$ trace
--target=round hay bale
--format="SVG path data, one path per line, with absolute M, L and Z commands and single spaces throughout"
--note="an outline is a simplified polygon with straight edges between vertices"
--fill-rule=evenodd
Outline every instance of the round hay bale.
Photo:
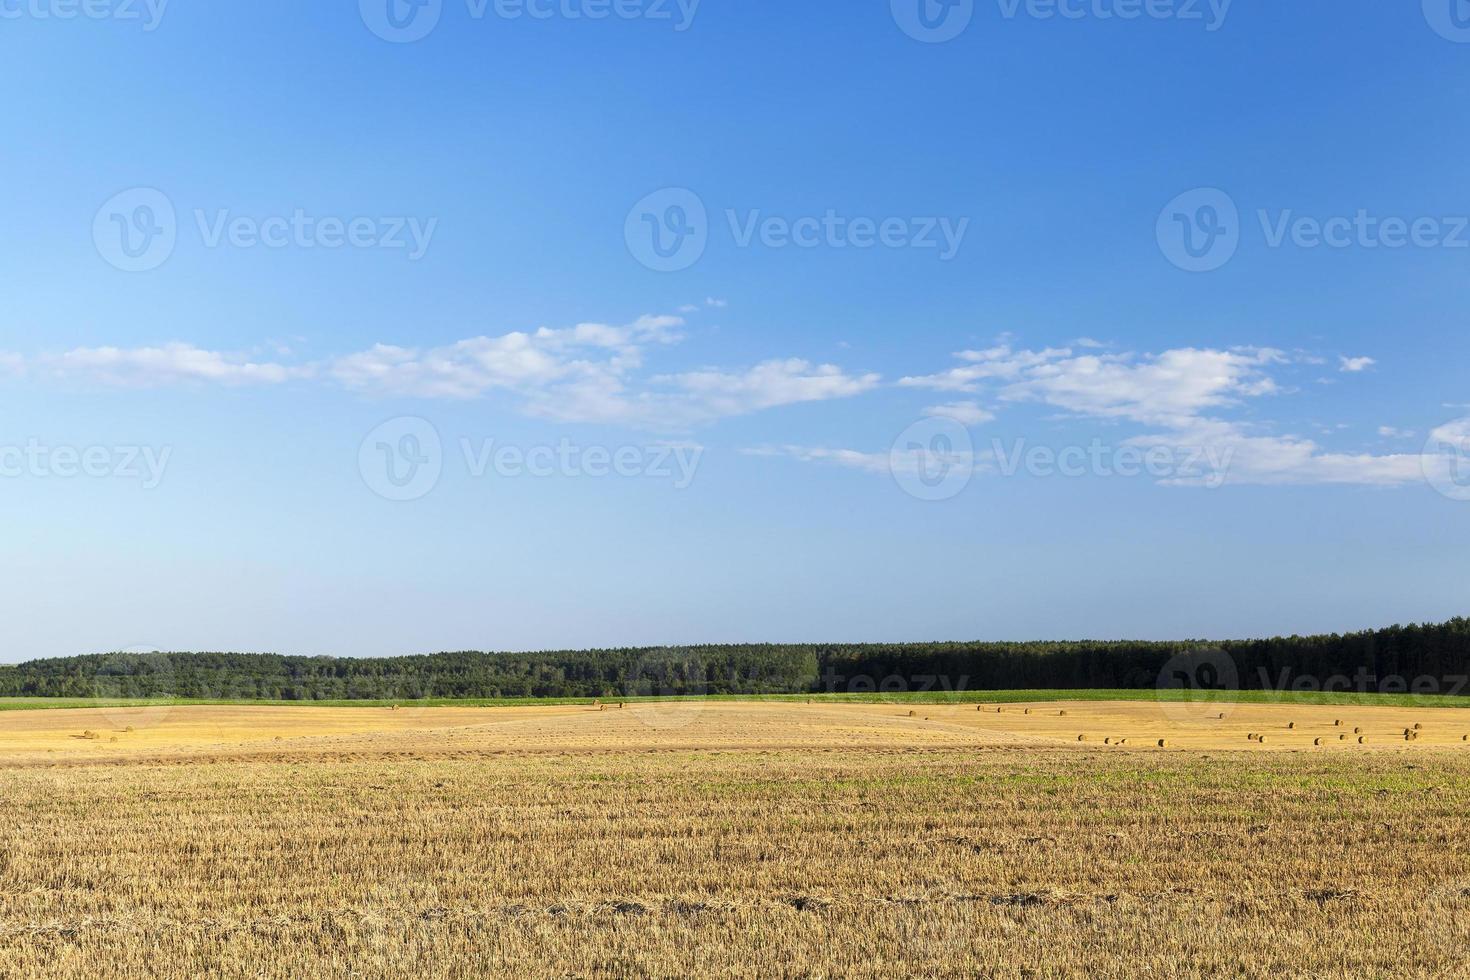
M 1287 724 L 1287 728 L 1290 730 L 1294 730 L 1296 728 L 1296 724 L 1294 721 Z
M 1066 710 L 1060 710 L 1058 714 L 1059 717 L 1066 717 L 1068 713 Z
M 1257 739 L 1258 742 L 1263 744 L 1267 742 L 1267 736 L 1263 735 L 1259 735 Z
M 1086 742 L 1088 739 L 1088 735 L 1082 734 L 1077 737 L 1077 742 Z
M 1314 746 L 1321 746 L 1323 743 L 1323 739 L 1319 737 L 1319 738 L 1314 739 Z
M 1168 743 L 1167 739 L 1158 739 L 1158 747 L 1163 748 L 1167 747 Z
M 1413 726 L 1414 730 L 1418 731 L 1423 729 L 1423 725 L 1419 723 L 1415 723 Z
M 1354 734 L 1363 734 L 1363 729 L 1360 727 L 1354 727 Z
M 1026 715 L 1030 715 L 1033 709 L 1027 708 L 1022 712 Z
M 1359 736 L 1357 740 L 1359 744 L 1367 744 L 1367 736 Z
M 1340 718 L 1334 721 L 1334 727 L 1343 727 L 1343 722 Z
M 1110 737 L 1105 737 L 1104 740 L 1104 744 L 1106 745 L 1110 745 L 1112 741 Z

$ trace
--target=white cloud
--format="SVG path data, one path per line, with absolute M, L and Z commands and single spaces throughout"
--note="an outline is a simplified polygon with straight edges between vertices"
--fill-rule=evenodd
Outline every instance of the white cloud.
M 635 385 L 633 374 L 642 367 L 647 346 L 676 342 L 684 320 L 677 317 L 645 317 L 623 328 L 589 323 L 566 330 L 548 330 L 476 338 L 424 351 L 383 346 L 339 359 L 331 365 L 330 375 L 352 389 L 429 398 L 474 398 L 499 389 L 522 395 L 529 414 L 565 421 L 612 422 L 651 427 L 681 428 L 791 404 L 848 397 L 870 390 L 881 380 L 877 374 L 850 375 L 835 365 L 813 365 L 801 359 L 770 360 L 739 371 L 709 369 L 659 376 Z
M 584 322 L 573 327 L 474 337 L 427 349 L 381 343 L 366 349 L 312 363 L 288 364 L 179 344 L 127 349 L 114 347 L 82 348 L 32 359 L 0 352 L 0 372 L 20 374 L 33 365 L 51 376 L 122 385 L 155 387 L 181 383 L 278 384 L 295 379 L 316 378 L 368 395 L 437 399 L 475 399 L 497 391 L 511 394 L 527 414 L 567 421 L 628 424 L 642 427 L 678 429 L 786 405 L 850 397 L 873 389 L 881 380 L 877 374 L 850 374 L 834 364 L 815 365 L 801 359 L 773 359 L 739 370 L 711 368 L 654 377 L 641 376 L 648 350 L 680 341 L 685 320 L 676 316 L 645 316 L 623 326 Z
M 947 404 L 932 406 L 923 410 L 925 415 L 948 417 L 956 420 L 967 426 L 974 427 L 995 419 L 995 414 L 975 402 L 957 402 Z
M 1380 426 L 1377 431 L 1380 436 L 1389 439 L 1411 439 L 1415 437 L 1416 433 L 1411 430 L 1402 429 L 1390 426 Z
M 989 456 L 983 458 L 970 450 L 959 450 L 943 453 L 928 449 L 907 453 L 865 452 L 851 449 L 811 447 L 787 445 L 776 447 L 759 447 L 740 450 L 742 454 L 752 456 L 789 458 L 800 462 L 830 465 L 877 475 L 907 476 L 956 468 L 977 472 L 989 468 Z
M 677 390 L 668 400 L 673 406 L 682 403 L 695 415 L 732 416 L 785 405 L 850 397 L 864 393 L 876 387 L 882 378 L 876 374 L 851 375 L 835 365 L 814 365 L 802 359 L 768 360 L 742 372 L 729 372 L 710 369 L 667 376 L 654 380 Z
M 900 386 L 929 388 L 934 390 L 972 393 L 978 391 L 982 382 L 1017 378 L 1026 370 L 1048 362 L 1068 357 L 1073 353 L 1070 349 L 1049 349 L 1038 352 L 1015 351 L 1007 344 L 985 350 L 959 352 L 955 356 L 967 364 L 933 375 L 901 378 L 899 382 Z
M 37 359 L 38 366 L 46 373 L 60 377 L 78 377 L 106 384 L 134 387 L 157 387 L 183 383 L 215 383 L 228 385 L 279 384 L 293 378 L 309 376 L 312 372 L 311 366 L 292 366 L 271 362 L 254 362 L 242 356 L 200 348 L 184 343 L 171 343 L 160 346 L 126 349 L 114 347 L 76 348 L 59 355 L 48 355 Z
M 891 473 L 890 453 L 867 453 L 854 450 L 795 446 L 776 447 L 759 447 L 740 450 L 743 455 L 763 457 L 785 457 L 808 463 L 825 463 L 879 475 Z
M 1339 356 L 1340 371 L 1346 373 L 1360 373 L 1377 364 L 1373 357 L 1353 357 Z
M 1104 418 L 1128 419 L 1146 424 L 1178 425 L 1196 417 L 1202 410 L 1235 403 L 1238 399 L 1274 393 L 1278 388 L 1262 369 L 1284 358 L 1278 350 L 1243 348 L 1228 351 L 1187 348 L 1167 351 L 1160 355 L 1141 358 L 1126 354 L 1104 356 L 1088 355 L 1027 365 L 1023 377 L 1002 390 L 1001 397 L 1009 401 L 1036 400 L 1083 415 Z
M 496 337 L 481 336 L 426 350 L 383 345 L 333 360 L 328 370 L 332 377 L 349 388 L 383 394 L 429 398 L 475 398 L 494 390 L 517 390 L 537 388 L 574 377 L 616 376 L 640 364 L 642 343 L 661 338 L 670 325 L 662 321 L 651 327 L 616 327 L 588 322 L 566 330 L 541 329 L 533 333 L 515 332 Z
M 1422 480 L 1421 456 L 1414 454 L 1381 455 L 1329 452 L 1311 439 L 1296 436 L 1253 435 L 1238 423 L 1200 418 L 1187 427 L 1170 432 L 1135 437 L 1126 443 L 1143 448 L 1164 446 L 1185 458 L 1212 458 L 1220 463 L 1219 471 L 1204 466 L 1195 476 L 1186 472 L 1164 483 L 1215 486 L 1221 483 L 1269 485 L 1340 484 L 1371 486 L 1401 486 Z
M 1435 428 L 1431 432 L 1430 439 L 1444 447 L 1470 447 L 1470 418 L 1462 418 Z
M 1195 479 L 1186 472 L 1167 483 L 1214 485 L 1224 482 L 1264 484 L 1345 484 L 1391 486 L 1422 480 L 1421 456 L 1408 454 L 1335 453 L 1304 437 L 1264 433 L 1243 422 L 1220 417 L 1222 413 L 1249 400 L 1282 392 L 1270 370 L 1291 358 L 1273 348 L 1238 347 L 1226 350 L 1183 348 L 1152 355 L 1120 354 L 1074 354 L 1068 349 L 1016 350 L 1007 344 L 986 351 L 961 353 L 962 365 L 937 374 L 902 380 L 905 385 L 972 392 L 994 390 L 1003 402 L 1038 402 L 1086 418 L 1135 424 L 1153 430 L 1125 440 L 1130 446 L 1171 448 L 1178 457 L 1222 460 L 1224 473 L 1210 472 Z M 1343 362 L 1362 365 L 1351 370 L 1362 370 L 1373 363 L 1370 358 Z

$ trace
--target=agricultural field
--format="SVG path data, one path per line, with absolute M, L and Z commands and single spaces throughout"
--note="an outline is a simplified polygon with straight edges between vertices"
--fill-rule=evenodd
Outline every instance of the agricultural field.
M 0 712 L 0 977 L 625 976 L 1435 976 L 1465 975 L 1470 916 L 1470 711 L 1435 707 L 1062 701 L 1002 704 L 871 704 L 783 702 L 652 702 L 500 707 L 311 707 L 163 705 Z

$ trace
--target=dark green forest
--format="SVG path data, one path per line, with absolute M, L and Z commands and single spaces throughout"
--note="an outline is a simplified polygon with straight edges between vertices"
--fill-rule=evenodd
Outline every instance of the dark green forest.
M 112 653 L 33 661 L 0 668 L 0 696 L 114 698 L 164 696 L 205 699 L 280 700 L 408 700 L 420 698 L 625 697 L 656 695 L 853 693 L 1181 687 L 1230 690 L 1336 691 L 1358 693 L 1466 694 L 1470 662 L 1470 619 L 1458 618 L 1444 624 L 1399 626 L 1350 634 L 1217 642 L 1083 642 L 743 645 L 525 653 L 462 652 L 375 659 L 224 653 Z

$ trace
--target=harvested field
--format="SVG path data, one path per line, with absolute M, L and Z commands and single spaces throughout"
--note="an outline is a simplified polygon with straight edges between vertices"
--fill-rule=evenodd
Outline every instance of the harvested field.
M 36 764 L 326 754 L 412 753 L 438 755 L 577 750 L 609 751 L 700 748 L 1024 746 L 1090 742 L 1126 750 L 1157 749 L 1162 738 L 1170 749 L 1255 751 L 1403 749 L 1411 731 L 1413 748 L 1460 746 L 1470 752 L 1470 710 L 1440 708 L 1080 701 L 1001 705 L 915 705 L 737 701 L 613 702 L 597 705 L 375 708 L 153 705 L 149 707 L 0 712 L 0 767 Z
M 894 976 L 1462 976 L 1470 919 L 1470 752 L 1458 710 L 1214 705 L 1204 719 L 1165 716 L 1161 705 L 1089 703 L 1016 707 L 702 703 L 499 709 L 152 708 L 4 713 L 0 727 L 0 977 L 372 976 Z M 1339 746 L 1314 747 L 1331 733 L 1349 733 Z

